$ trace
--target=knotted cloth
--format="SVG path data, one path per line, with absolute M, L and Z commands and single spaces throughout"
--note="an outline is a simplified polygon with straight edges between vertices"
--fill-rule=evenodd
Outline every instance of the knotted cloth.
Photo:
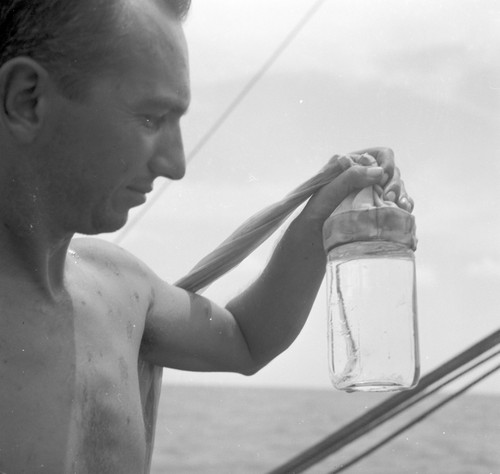
M 323 236 L 324 246 L 327 252 L 338 246 L 355 242 L 380 241 L 387 241 L 402 244 L 415 251 L 417 242 L 415 219 L 412 214 L 400 208 L 394 203 L 390 201 L 383 200 L 383 190 L 379 185 L 366 187 L 360 191 L 356 191 L 347 196 L 326 221 L 323 227 Z

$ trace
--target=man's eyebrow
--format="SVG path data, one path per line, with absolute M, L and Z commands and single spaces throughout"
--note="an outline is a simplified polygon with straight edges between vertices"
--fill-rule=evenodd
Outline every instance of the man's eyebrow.
M 140 105 L 143 107 L 158 110 L 167 110 L 176 114 L 180 115 L 184 115 L 188 112 L 190 104 L 189 100 L 183 101 L 166 97 L 150 97 L 143 100 Z

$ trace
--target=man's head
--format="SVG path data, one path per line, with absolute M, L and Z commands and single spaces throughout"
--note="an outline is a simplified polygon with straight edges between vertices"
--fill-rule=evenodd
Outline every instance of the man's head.
M 3 42 L 0 67 L 0 202 L 0 218 L 13 220 L 38 215 L 51 222 L 50 229 L 60 227 L 60 232 L 96 233 L 115 230 L 125 223 L 129 209 L 142 203 L 157 176 L 180 179 L 186 170 L 179 121 L 189 105 L 189 72 L 186 47 L 181 21 L 190 3 L 176 0 L 0 0 L 2 37 Z M 7 204 L 5 196 L 13 196 Z
M 63 92 L 73 99 L 82 95 L 88 82 L 96 72 L 113 66 L 113 62 L 117 56 L 117 47 L 126 34 L 135 14 L 134 8 L 140 8 L 139 2 L 130 0 L 0 0 L 0 67 L 7 61 L 15 57 L 22 56 L 33 58 L 50 71 Z M 155 0 L 165 5 L 177 19 L 183 20 L 189 11 L 191 0 Z

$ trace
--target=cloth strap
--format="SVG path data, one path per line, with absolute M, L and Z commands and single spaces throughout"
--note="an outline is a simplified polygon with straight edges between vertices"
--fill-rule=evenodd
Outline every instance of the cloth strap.
M 195 266 L 188 274 L 176 282 L 175 285 L 186 290 L 194 292 L 202 290 L 243 261 L 248 255 L 272 235 L 293 211 L 319 189 L 329 183 L 339 175 L 353 163 L 349 158 L 342 156 L 334 159 L 318 173 L 298 187 L 279 201 L 263 209 L 248 219 L 214 250 L 199 262 Z

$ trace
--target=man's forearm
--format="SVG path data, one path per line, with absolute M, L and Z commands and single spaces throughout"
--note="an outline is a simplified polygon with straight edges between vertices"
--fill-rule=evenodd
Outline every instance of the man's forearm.
M 228 303 L 227 307 L 238 323 L 256 367 L 263 366 L 290 345 L 303 327 L 313 304 L 325 272 L 326 258 L 322 238 L 322 227 L 324 222 L 335 209 L 352 191 L 361 189 L 374 185 L 383 185 L 394 175 L 394 163 L 392 150 L 384 148 L 374 148 L 359 152 L 366 155 L 357 156 L 359 164 L 352 158 L 335 156 L 327 166 L 336 166 L 339 160 L 344 160 L 345 170 L 311 197 L 301 213 L 292 223 L 278 245 L 269 263 L 260 277 L 243 293 Z M 396 203 L 407 195 L 396 191 L 404 189 L 398 179 L 386 189 L 394 190 Z
M 324 275 L 326 258 L 322 243 L 321 224 L 317 222 L 311 222 L 302 214 L 293 221 L 280 241 L 263 273 L 248 289 L 228 303 L 227 307 L 235 317 L 245 338 L 254 361 L 260 366 L 264 365 L 288 347 L 298 335 L 308 317 Z

